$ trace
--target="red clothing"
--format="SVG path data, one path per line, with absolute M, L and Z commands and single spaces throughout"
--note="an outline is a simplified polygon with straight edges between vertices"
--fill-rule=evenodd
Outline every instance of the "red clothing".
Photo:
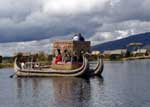
M 62 61 L 62 56 L 60 54 L 56 56 L 55 60 L 55 64 L 56 64 L 61 61 Z

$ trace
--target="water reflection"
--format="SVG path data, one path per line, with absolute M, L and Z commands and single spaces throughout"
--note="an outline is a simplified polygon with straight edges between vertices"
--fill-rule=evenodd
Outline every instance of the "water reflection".
M 21 98 L 21 94 L 19 93 L 22 93 L 22 80 L 21 79 L 17 79 L 16 84 L 17 82 L 17 97 L 20 98 Z
M 38 94 L 40 87 L 39 88 L 40 80 L 37 79 L 39 78 L 29 78 L 31 79 L 27 78 L 16 78 L 17 90 L 18 97 L 21 97 L 23 93 L 24 94 L 29 92 L 26 91 L 32 91 L 32 96 L 36 97 Z
M 98 87 L 102 87 L 104 84 L 104 80 L 103 76 L 96 76 L 92 79 L 94 79 L 96 83 L 97 80 L 97 85 Z
M 88 107 L 90 99 L 91 93 L 90 95 L 91 91 L 90 83 L 89 79 L 78 78 L 72 77 L 65 77 L 61 78 L 16 78 L 16 97 L 17 105 L 18 107 L 22 106 L 22 107 L 26 105 L 27 103 L 29 106 L 36 107 L 40 106 L 46 103 L 45 102 L 45 101 L 47 102 L 46 104 L 47 106 L 64 107 L 77 107 L 75 106 L 82 107 L 86 106 Z M 43 100 L 44 98 L 45 100 Z
M 42 90 L 42 87 L 38 86 L 42 83 L 41 82 L 38 78 L 16 78 L 16 96 L 17 106 L 19 107 L 23 106 L 21 107 L 25 106 L 24 107 L 28 104 L 28 105 L 32 105 L 34 107 L 33 105 L 34 105 L 38 104 L 38 100 L 37 100 L 39 96 L 40 92 L 39 94 L 39 90 Z
M 75 106 L 82 107 L 86 107 L 84 106 L 88 107 L 89 103 L 90 102 L 88 102 L 91 96 L 90 90 L 91 86 L 90 88 L 90 83 L 89 79 L 77 78 L 73 77 L 71 78 L 65 77 L 63 78 L 54 78 L 53 81 L 54 91 L 55 95 L 54 93 L 55 100 L 58 104 L 57 107 L 77 107 Z
M 90 107 L 99 107 L 100 106 L 101 107 L 101 103 L 100 105 L 99 103 L 101 99 L 103 94 L 104 94 L 105 90 L 104 87 L 105 89 L 104 84 L 104 78 L 101 76 L 102 77 L 96 76 L 90 79 L 90 83 L 92 88 L 91 91 L 92 97 L 91 95 L 90 104 L 91 104 Z

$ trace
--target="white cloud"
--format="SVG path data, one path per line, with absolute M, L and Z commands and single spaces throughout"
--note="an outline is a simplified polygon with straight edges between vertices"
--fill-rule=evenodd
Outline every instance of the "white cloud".
M 109 0 L 45 0 L 44 5 L 44 9 L 43 7 L 44 12 L 51 14 L 60 14 L 58 15 L 63 14 L 77 14 L 85 12 L 90 12 L 94 10 L 92 9 L 96 9 L 98 7 L 99 10 L 104 8 L 106 2 L 111 1 Z
M 96 32 L 96 34 L 91 37 L 95 40 L 103 41 L 101 40 L 111 40 L 113 38 L 113 34 L 112 36 L 111 32 Z
M 150 10 L 150 0 L 0 0 L 0 38 L 1 36 L 0 42 L 24 42 L 20 44 L 23 48 L 17 47 L 17 49 L 23 50 L 27 50 L 33 45 L 38 44 L 39 47 L 38 42 L 30 43 L 25 41 L 29 41 L 45 39 L 49 38 L 52 39 L 56 37 L 60 38 L 70 39 L 70 35 L 77 32 L 82 32 L 86 39 L 96 41 L 91 44 L 96 44 L 111 40 L 118 39 L 129 36 L 129 35 L 134 34 L 146 32 L 150 32 L 150 16 L 149 12 Z M 1 49 L 11 43 L 5 44 L 4 45 L 1 43 L 0 45 Z M 11 46 L 10 50 L 14 50 L 17 43 Z M 8 53 L 6 49 L 3 49 L 7 52 L 4 53 Z M 48 45 L 44 45 L 45 48 Z
M 120 30 L 119 31 L 115 31 L 117 32 L 122 36 L 127 36 L 128 35 L 128 31 L 124 31 Z
M 0 43 L 0 55 L 5 56 L 12 56 L 16 53 L 21 52 L 27 52 L 36 53 L 42 51 L 48 54 L 50 54 L 52 50 L 52 45 L 49 39 L 44 39 L 46 40 L 36 41 L 24 42 L 20 42 L 4 43 Z

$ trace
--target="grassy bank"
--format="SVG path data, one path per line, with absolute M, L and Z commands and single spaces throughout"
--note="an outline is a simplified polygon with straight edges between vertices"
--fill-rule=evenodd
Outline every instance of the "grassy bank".
M 2 61 L 0 64 L 0 68 L 8 68 L 13 67 L 14 58 L 12 57 L 4 57 L 3 56 Z
M 122 58 L 118 58 L 114 59 L 116 58 L 112 59 L 113 58 L 109 59 L 111 58 L 103 58 L 104 61 L 124 61 L 131 60 L 144 59 L 150 59 L 150 56 L 138 56 L 136 57 L 130 57 Z M 13 57 L 4 57 L 2 63 L 0 63 L 0 68 L 13 68 L 14 62 Z M 43 65 L 45 63 L 44 61 Z
M 0 66 L 0 68 L 12 68 L 13 67 L 13 63 L 1 63 Z
M 131 60 L 144 59 L 150 59 L 150 56 L 136 56 L 138 57 L 133 57 L 123 58 L 123 60 Z

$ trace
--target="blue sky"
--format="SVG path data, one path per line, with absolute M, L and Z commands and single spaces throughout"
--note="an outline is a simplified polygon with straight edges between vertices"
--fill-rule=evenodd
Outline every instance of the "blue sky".
M 49 42 L 55 39 L 70 39 L 73 33 L 81 32 L 87 40 L 91 40 L 93 45 L 95 44 L 117 39 L 123 38 L 133 34 L 136 34 L 150 31 L 150 13 L 149 15 L 150 7 L 150 0 L 0 0 L 0 38 L 1 36 L 0 43 L 0 54 L 5 55 L 13 55 L 14 52 L 23 51 L 38 51 L 34 48 L 42 49 L 40 50 L 47 52 L 47 50 L 50 50 L 51 46 Z

